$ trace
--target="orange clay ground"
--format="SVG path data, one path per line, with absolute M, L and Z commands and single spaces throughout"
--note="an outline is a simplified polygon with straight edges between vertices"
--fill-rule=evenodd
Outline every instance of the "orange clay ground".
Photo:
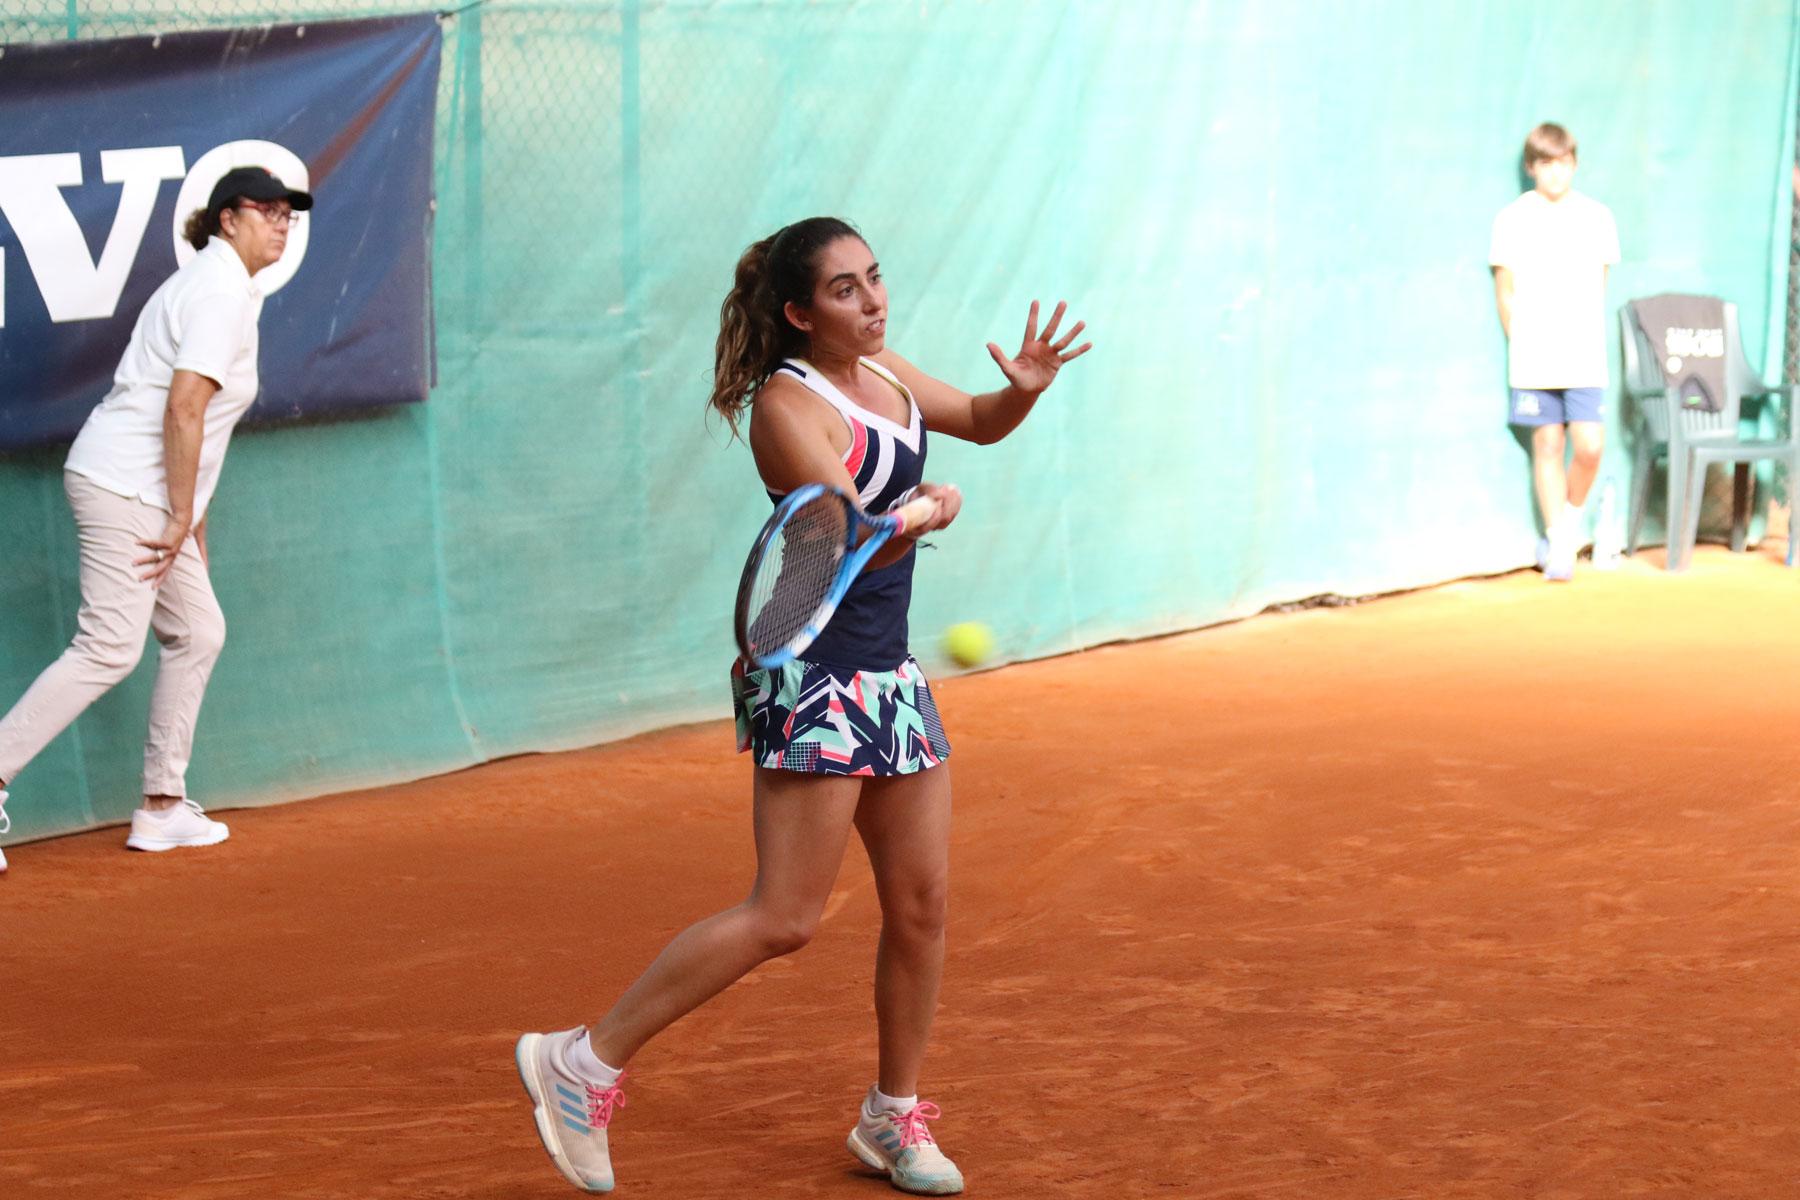
M 979 1197 L 1676 1198 L 1794 1197 L 1800 1183 L 1800 572 L 1711 548 L 1685 577 L 1662 574 L 1659 554 L 1558 587 L 1527 573 L 1080 654 L 942 682 L 958 805 L 948 974 L 925 1094 L 945 1109 L 937 1130 Z M 0 896 L 0 1197 L 550 1198 L 572 1194 L 540 1150 L 510 1056 L 515 1035 L 595 1016 L 681 925 L 739 899 L 751 878 L 747 768 L 720 721 L 583 752 L 514 760 L 448 777 L 231 816 L 233 840 L 216 850 L 132 856 L 117 829 L 16 848 Z M 873 1066 L 869 988 L 877 914 L 866 861 L 853 849 L 817 940 L 676 1026 L 639 1056 L 613 1143 L 621 1197 L 871 1197 L 891 1195 L 841 1145 Z

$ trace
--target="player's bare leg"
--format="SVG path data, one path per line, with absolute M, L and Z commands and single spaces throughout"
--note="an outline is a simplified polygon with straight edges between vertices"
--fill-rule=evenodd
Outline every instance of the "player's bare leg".
M 741 904 L 699 922 L 678 934 L 595 1027 L 523 1035 L 514 1050 L 540 1138 L 556 1167 L 572 1183 L 588 1192 L 609 1192 L 615 1184 L 609 1145 L 609 1123 L 625 1102 L 621 1082 L 625 1064 L 647 1040 L 767 959 L 799 949 L 811 939 L 839 870 L 862 780 L 755 770 L 753 823 L 758 859 L 757 876 L 749 897 Z
M 653 1036 L 767 960 L 801 949 L 812 938 L 840 868 L 863 780 L 755 768 L 753 829 L 758 861 L 756 880 L 746 901 L 688 927 L 673 940 L 590 1031 L 592 1050 L 606 1063 L 621 1067 Z
M 914 774 L 869 780 L 855 822 L 869 855 L 883 916 L 875 972 L 875 1003 L 879 1035 L 878 1085 L 887 1095 L 908 1096 L 916 1089 L 937 1004 L 943 965 L 949 864 L 948 849 L 951 808 L 950 770 L 947 763 Z
M 883 915 L 875 975 L 879 1052 L 877 1084 L 864 1099 L 848 1139 L 848 1149 L 864 1164 L 887 1173 L 894 1188 L 918 1194 L 947 1195 L 961 1192 L 964 1182 L 960 1171 L 936 1143 L 927 1122 L 938 1115 L 937 1105 L 917 1098 L 918 1081 L 937 1004 L 943 964 L 951 795 L 949 768 L 943 764 L 915 774 L 870 780 L 857 813 L 857 827 L 870 856 Z

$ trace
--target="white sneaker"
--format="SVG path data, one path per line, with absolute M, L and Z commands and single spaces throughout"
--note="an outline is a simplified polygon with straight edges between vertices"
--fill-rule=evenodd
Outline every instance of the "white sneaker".
M 1564 528 L 1553 531 L 1550 536 L 1544 571 L 1545 580 L 1567 583 L 1573 577 L 1577 555 L 1580 547 L 1580 538 L 1572 529 Z
M 526 1091 L 533 1102 L 536 1128 L 546 1151 L 562 1175 L 577 1187 L 589 1192 L 609 1192 L 614 1186 L 607 1131 L 614 1112 L 626 1104 L 618 1083 L 604 1089 L 590 1084 L 567 1065 L 564 1055 L 568 1047 L 585 1032 L 585 1027 L 549 1034 L 527 1033 L 518 1038 L 514 1058 Z
M 140 808 L 134 811 L 131 821 L 131 831 L 126 841 L 127 848 L 145 851 L 160 852 L 182 847 L 210 846 L 225 841 L 229 835 L 229 828 L 224 824 L 206 817 L 200 805 L 191 799 L 184 799 L 180 804 L 156 813 Z
M 4 806 L 9 794 L 6 791 L 0 789 L 0 836 L 10 831 L 10 820 L 5 813 Z M 4 873 L 7 869 L 7 862 L 3 851 L 0 851 L 0 873 Z
M 962 1193 L 965 1183 L 959 1170 L 938 1147 L 925 1122 L 941 1115 L 937 1105 L 925 1100 L 901 1113 L 872 1109 L 873 1088 L 860 1107 L 859 1120 L 846 1139 L 849 1150 L 866 1165 L 888 1175 L 893 1188 L 921 1195 L 948 1195 Z

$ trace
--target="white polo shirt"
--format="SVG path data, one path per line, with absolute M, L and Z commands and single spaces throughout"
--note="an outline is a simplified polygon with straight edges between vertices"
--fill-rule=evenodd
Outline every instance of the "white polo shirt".
M 220 385 L 206 410 L 195 492 L 195 523 L 203 517 L 216 487 L 231 433 L 257 395 L 258 322 L 264 299 L 232 245 L 214 237 L 203 250 L 161 285 L 144 306 L 116 372 L 112 389 L 90 415 L 70 449 L 64 468 L 87 477 L 105 489 L 168 510 L 163 427 L 173 373 L 179 369 L 198 373 Z
M 1608 386 L 1603 268 L 1621 260 L 1614 216 L 1604 204 L 1573 190 L 1554 202 L 1532 189 L 1502 209 L 1493 223 L 1489 264 L 1510 269 L 1514 283 L 1509 339 L 1509 380 L 1514 388 L 1553 389 Z

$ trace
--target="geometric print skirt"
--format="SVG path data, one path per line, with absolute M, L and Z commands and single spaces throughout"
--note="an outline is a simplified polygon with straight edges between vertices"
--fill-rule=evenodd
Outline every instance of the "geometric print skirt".
M 733 666 L 731 678 L 739 751 L 750 751 L 757 766 L 811 773 L 862 776 L 906 775 L 938 765 L 951 752 L 928 682 L 918 663 L 910 656 L 893 671 L 866 671 L 793 660 L 774 670 L 751 667 L 740 658 Z

